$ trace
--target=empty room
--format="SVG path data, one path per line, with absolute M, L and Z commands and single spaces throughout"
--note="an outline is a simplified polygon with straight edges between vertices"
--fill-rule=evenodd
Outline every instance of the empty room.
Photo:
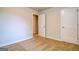
M 0 51 L 79 51 L 79 8 L 75 7 L 61 7 L 63 8 L 59 7 L 0 7 Z

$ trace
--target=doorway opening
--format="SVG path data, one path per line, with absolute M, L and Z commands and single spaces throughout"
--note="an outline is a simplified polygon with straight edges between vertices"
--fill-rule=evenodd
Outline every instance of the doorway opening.
M 33 36 L 38 35 L 38 15 L 33 14 L 32 25 L 32 32 Z

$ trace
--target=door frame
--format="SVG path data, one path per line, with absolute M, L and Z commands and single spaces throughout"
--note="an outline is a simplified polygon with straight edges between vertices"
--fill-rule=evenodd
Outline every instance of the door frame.
M 77 8 L 77 38 L 78 42 L 77 42 L 79 46 L 79 8 Z
M 33 20 L 33 17 L 34 15 L 39 16 L 37 14 L 32 14 L 32 36 L 34 33 L 33 33 L 33 26 L 34 25 L 33 22 L 34 20 Z M 38 25 L 37 25 L 37 28 L 38 28 Z M 38 29 L 37 29 L 37 32 L 38 32 Z M 38 33 L 37 33 L 38 34 Z

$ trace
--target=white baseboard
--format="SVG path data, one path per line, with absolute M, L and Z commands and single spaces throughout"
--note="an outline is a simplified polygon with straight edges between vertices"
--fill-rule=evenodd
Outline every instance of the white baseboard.
M 49 36 L 47 36 L 45 37 L 51 39 L 55 40 L 62 41 L 61 39 Z
M 24 39 L 22 39 L 12 42 L 7 43 L 0 45 L 0 47 L 1 47 L 9 45 L 20 42 L 26 40 L 28 40 L 32 38 L 32 36 L 29 37 Z
M 47 38 L 60 41 L 67 42 L 63 40 L 62 39 L 56 38 L 50 36 L 46 36 L 46 38 Z M 71 43 L 74 44 L 79 45 L 79 43 Z M 70 43 L 69 41 L 68 43 Z

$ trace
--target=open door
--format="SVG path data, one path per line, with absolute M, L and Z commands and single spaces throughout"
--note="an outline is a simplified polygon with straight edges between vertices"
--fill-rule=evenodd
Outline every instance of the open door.
M 45 37 L 45 14 L 41 14 L 39 15 L 38 24 L 38 35 L 41 36 Z

